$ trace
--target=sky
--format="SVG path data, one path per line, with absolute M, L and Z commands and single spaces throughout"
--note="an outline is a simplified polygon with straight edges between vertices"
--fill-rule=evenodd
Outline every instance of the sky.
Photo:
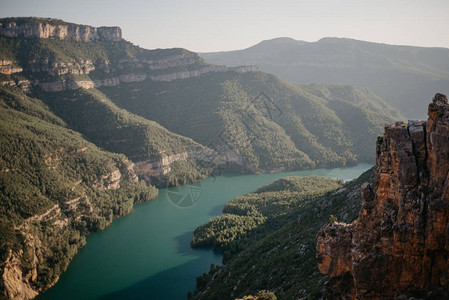
M 123 37 L 134 44 L 148 49 L 181 47 L 197 52 L 227 51 L 246 48 L 265 40 L 280 37 L 289 37 L 299 40 L 313 42 L 325 37 L 344 37 L 367 41 L 391 44 L 449 48 L 449 0 L 295 0 L 242 0 L 238 1 L 232 0 L 101 0 L 0 0 L 0 17 L 33 16 L 58 18 L 70 22 L 95 26 L 121 26 Z

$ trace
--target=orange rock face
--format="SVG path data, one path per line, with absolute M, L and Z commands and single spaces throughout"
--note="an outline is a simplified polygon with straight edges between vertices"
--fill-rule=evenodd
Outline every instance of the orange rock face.
M 449 291 L 449 118 L 449 108 L 447 96 L 437 93 L 428 109 L 428 121 L 409 121 L 408 124 L 401 122 L 386 126 L 383 139 L 378 141 L 375 171 L 375 184 L 374 191 L 367 183 L 361 187 L 362 207 L 358 219 L 351 224 L 329 224 L 317 234 L 317 261 L 320 271 L 331 276 L 327 291 L 327 298 L 341 297 L 349 299 L 392 298 L 404 295 L 424 297 L 449 297 Z

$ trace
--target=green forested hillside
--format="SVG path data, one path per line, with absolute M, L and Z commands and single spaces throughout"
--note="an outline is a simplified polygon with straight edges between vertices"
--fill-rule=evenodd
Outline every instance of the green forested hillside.
M 92 82 L 92 80 L 110 78 L 134 72 L 141 72 L 142 67 L 135 64 L 134 59 L 153 61 L 168 59 L 174 57 L 192 54 L 184 49 L 148 50 L 137 47 L 126 41 L 101 41 L 83 42 L 71 40 L 0 37 L 0 59 L 10 60 L 23 68 L 22 72 L 9 75 L 0 74 L 0 79 L 18 82 L 25 80 L 40 83 L 36 86 L 32 86 L 29 92 L 30 95 L 41 100 L 72 129 L 82 133 L 85 137 L 98 146 L 109 151 L 125 154 L 133 162 L 146 161 L 158 164 L 164 157 L 194 151 L 201 151 L 205 148 L 189 138 L 174 134 L 155 122 L 138 116 L 116 106 L 102 93 L 94 88 L 86 89 L 64 88 L 49 92 L 41 89 L 39 84 L 54 84 L 64 86 L 72 82 Z M 147 176 L 153 183 L 164 187 L 198 180 L 210 173 L 210 168 L 189 159 L 187 161 L 172 164 L 168 173 L 161 177 L 158 173 L 162 173 L 162 169 L 169 166 L 160 166 L 154 170 L 155 174 Z M 188 65 L 180 64 L 174 69 L 185 70 L 196 67 L 196 63 Z M 155 69 L 153 75 L 171 71 Z M 92 68 L 89 73 L 85 68 Z M 202 63 L 199 59 L 198 64 Z
M 357 179 L 343 184 L 332 179 L 315 177 L 296 177 L 284 178 L 260 189 L 254 193 L 239 197 L 227 203 L 224 210 L 226 214 L 196 229 L 192 244 L 200 246 L 211 246 L 225 252 L 225 266 L 211 266 L 210 271 L 197 279 L 197 289 L 191 299 L 233 299 L 256 293 L 261 290 L 270 290 L 280 299 L 317 299 L 322 297 L 322 289 L 327 278 L 319 272 L 315 259 L 315 235 L 325 222 L 334 222 L 335 218 L 340 221 L 350 222 L 356 218 L 361 203 L 360 186 L 365 182 L 373 180 L 373 168 L 364 173 Z M 252 218 L 253 222 L 243 221 Z M 257 219 L 254 212 L 259 214 Z
M 167 130 L 155 122 L 139 117 L 117 107 L 105 96 L 97 90 L 93 89 L 81 89 L 52 93 L 43 93 L 36 95 L 41 99 L 59 116 L 72 128 L 81 133 L 97 145 L 112 152 L 122 153 L 134 161 L 149 159 L 155 157 L 160 158 L 162 152 L 169 154 L 178 153 L 194 149 L 195 144 L 192 140 L 172 133 Z
M 359 161 L 371 161 L 375 158 L 372 142 L 382 129 L 384 124 L 392 121 L 397 114 L 381 99 L 366 89 L 342 85 L 296 85 L 283 82 L 274 76 L 260 72 L 237 74 L 233 72 L 222 72 L 200 77 L 174 81 L 169 83 L 141 82 L 131 83 L 122 87 L 104 87 L 100 89 L 117 105 L 142 116 L 156 121 L 172 131 L 190 137 L 204 145 L 226 145 L 240 154 L 250 170 L 261 171 L 319 166 L 336 166 Z
M 245 248 L 250 244 L 265 236 L 269 232 L 273 231 L 289 221 L 296 218 L 296 211 L 306 203 L 312 201 L 322 195 L 337 188 L 341 187 L 341 182 L 330 178 L 313 176 L 304 178 L 298 177 L 289 177 L 281 179 L 267 186 L 262 187 L 253 193 L 238 197 L 228 202 L 225 206 L 223 210 L 225 214 L 196 229 L 191 243 L 193 247 L 212 247 L 225 253 L 224 260 Z
M 157 194 L 157 189 L 137 179 L 131 168 L 131 163 L 124 155 L 105 152 L 86 140 L 78 133 L 68 128 L 65 122 L 53 114 L 43 102 L 27 96 L 17 89 L 0 87 L 0 262 L 3 278 L 9 277 L 14 260 L 19 260 L 25 276 L 30 273 L 29 283 L 36 290 L 45 289 L 65 270 L 72 257 L 77 253 L 78 248 L 84 245 L 86 234 L 103 229 L 115 218 L 130 213 L 134 204 L 154 198 Z M 4 292 L 3 279 L 0 287 Z

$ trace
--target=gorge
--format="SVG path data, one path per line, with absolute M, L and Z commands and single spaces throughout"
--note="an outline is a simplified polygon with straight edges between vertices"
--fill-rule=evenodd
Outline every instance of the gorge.
M 376 138 L 386 124 L 403 117 L 398 111 L 367 88 L 327 83 L 299 84 L 286 82 L 254 65 L 232 67 L 207 63 L 196 53 L 180 48 L 147 50 L 122 38 L 120 27 L 97 27 L 69 23 L 59 19 L 20 17 L 0 19 L 0 296 L 15 299 L 30 299 L 43 293 L 42 298 L 89 297 L 122 298 L 142 292 L 147 297 L 146 285 L 167 284 L 162 292 L 175 293 L 175 297 L 185 297 L 190 290 L 193 298 L 211 299 L 224 295 L 239 297 L 267 288 L 281 296 L 302 297 L 319 294 L 324 282 L 312 259 L 312 237 L 331 215 L 349 223 L 360 206 L 359 191 L 362 180 L 373 180 L 366 172 L 353 182 L 316 178 L 300 179 L 304 175 L 325 175 L 347 179 L 357 178 L 382 153 L 386 155 L 385 164 L 396 161 L 385 154 L 390 144 L 379 140 L 376 154 Z M 410 132 L 412 143 L 401 145 L 407 155 L 400 158 L 414 160 L 408 154 L 417 151 L 416 167 L 401 169 L 400 182 L 409 171 L 417 177 L 403 184 L 414 194 L 446 187 L 440 177 L 436 185 L 426 177 L 429 171 L 443 177 L 434 164 L 447 158 L 428 147 L 430 142 L 442 148 L 446 141 L 437 134 L 427 136 L 424 129 L 436 125 L 435 133 L 443 131 L 439 121 L 426 123 L 412 122 L 406 127 L 399 123 L 388 130 Z M 228 219 L 237 222 L 231 228 L 238 238 L 223 242 L 225 265 L 217 267 L 222 256 L 208 249 L 192 250 L 189 245 L 195 227 L 220 214 L 225 201 L 256 201 L 259 197 L 272 203 L 277 216 L 264 215 L 252 204 L 233 210 L 229 215 L 206 224 L 206 229 Z M 217 232 L 212 239 L 194 239 L 192 246 L 214 246 L 209 243 L 227 233 Z M 97 276 L 96 287 L 91 287 L 86 272 Z M 200 277 L 195 291 L 194 278 L 208 269 L 210 262 L 216 265 Z M 307 184 L 317 188 L 315 195 L 299 188 Z M 183 282 L 182 295 L 172 285 L 178 281 Z M 443 220 L 437 215 L 435 223 L 443 231 Z M 132 214 L 135 205 L 150 201 L 139 210 Z M 81 248 L 98 239 L 100 246 Z M 131 238 L 131 249 L 122 244 L 127 237 Z M 441 260 L 439 244 L 435 242 L 436 257 Z M 424 138 L 430 139 L 425 146 L 415 144 Z M 365 197 L 373 197 L 365 184 Z M 197 203 L 198 196 L 211 201 Z M 98 267 L 99 273 L 91 272 L 90 266 Z M 250 224 L 241 233 L 239 225 Z M 78 270 L 76 259 L 83 262 Z M 116 245 L 109 253 L 109 243 Z M 256 260 L 266 257 L 266 264 Z M 250 280 L 255 273 L 260 279 Z M 178 277 L 187 274 L 184 282 Z M 113 221 L 130 214 L 129 218 Z M 416 190 L 409 187 L 419 183 Z

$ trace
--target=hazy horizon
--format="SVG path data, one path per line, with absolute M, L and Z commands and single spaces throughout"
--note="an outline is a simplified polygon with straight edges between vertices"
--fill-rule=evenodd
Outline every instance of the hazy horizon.
M 445 15 L 449 8 L 449 1 L 441 0 L 432 0 L 428 1 L 414 0 L 409 1 L 401 0 L 396 1 L 374 0 L 369 2 L 349 0 L 297 1 L 284 0 L 278 1 L 264 1 L 248 0 L 244 2 L 232 0 L 224 2 L 201 0 L 140 1 L 136 0 L 123 1 L 113 0 L 88 1 L 84 0 L 72 1 L 58 1 L 52 0 L 30 1 L 21 0 L 11 1 L 0 0 L 1 8 L 0 17 L 12 17 L 31 16 L 57 18 L 70 22 L 95 26 L 121 26 L 123 33 L 123 37 L 135 44 L 148 49 L 181 47 L 196 52 L 210 52 L 236 50 L 250 47 L 264 40 L 282 37 L 286 37 L 309 42 L 314 42 L 326 37 L 339 37 L 386 44 L 449 48 L 449 20 Z

